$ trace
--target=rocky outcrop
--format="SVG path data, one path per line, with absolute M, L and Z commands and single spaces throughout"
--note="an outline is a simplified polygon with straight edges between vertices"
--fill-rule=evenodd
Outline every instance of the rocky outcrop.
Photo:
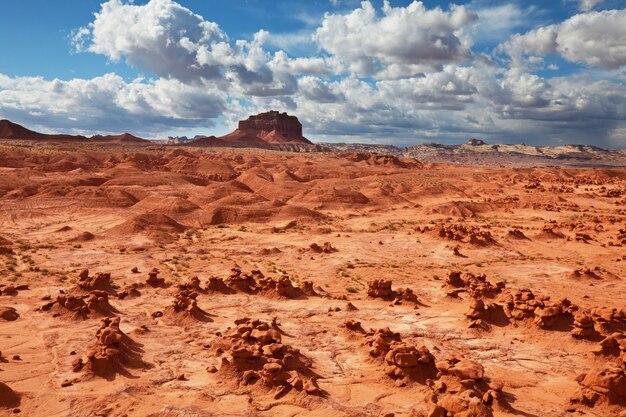
M 396 290 L 392 290 L 392 282 L 389 280 L 380 279 L 375 279 L 368 282 L 368 296 L 375 298 L 380 298 L 389 301 L 393 301 L 394 304 L 399 305 L 405 303 L 412 303 L 417 305 L 419 301 L 417 295 L 409 288 L 400 288 Z
M 446 285 L 448 288 L 446 291 L 446 295 L 453 297 L 458 297 L 459 293 L 466 292 L 473 298 L 494 298 L 504 290 L 506 284 L 502 281 L 496 282 L 495 284 L 488 282 L 485 274 L 477 275 L 470 273 L 463 274 L 461 271 L 450 271 L 446 281 Z
M 436 366 L 439 372 L 437 380 L 432 383 L 433 392 L 428 399 L 433 404 L 428 415 L 432 417 L 459 416 L 474 416 L 489 417 L 493 416 L 492 407 L 494 400 L 499 400 L 502 396 L 502 384 L 493 382 L 487 383 L 484 379 L 484 369 L 481 364 L 472 360 L 452 356 L 446 359 L 436 362 Z
M 12 389 L 6 384 L 0 381 L 0 409 L 5 408 L 14 408 L 20 405 L 20 396 Z M 16 414 L 20 412 L 18 408 Z
M 209 314 L 200 308 L 197 303 L 198 293 L 189 289 L 180 289 L 174 298 L 172 304 L 165 309 L 165 313 L 169 318 L 173 318 L 178 321 L 182 318 L 188 318 L 201 321 L 210 321 Z M 153 317 L 158 317 L 159 315 L 153 313 Z
M 240 121 L 237 128 L 242 131 L 249 131 L 254 132 L 259 136 L 266 135 L 274 131 L 286 138 L 285 141 L 302 140 L 302 126 L 297 117 L 287 115 L 287 113 L 280 113 L 277 111 L 271 111 L 250 116 L 247 120 Z M 311 142 L 305 139 L 307 143 Z
M 430 405 L 429 417 L 463 416 L 480 416 L 489 417 L 493 416 L 492 403 L 502 397 L 502 383 L 491 382 L 486 378 L 483 366 L 476 361 L 455 356 L 450 356 L 443 360 L 439 360 L 424 346 L 416 347 L 403 341 L 400 335 L 386 327 L 381 329 L 365 332 L 366 344 L 369 348 L 369 355 L 378 360 L 383 359 L 385 374 L 395 380 L 395 385 L 399 387 L 415 382 L 427 385 L 432 390 L 425 398 Z M 345 327 L 355 332 L 364 333 L 359 322 L 351 320 L 344 323 Z
M 281 297 L 293 299 L 305 298 L 308 296 L 319 296 L 313 287 L 312 281 L 304 281 L 301 286 L 294 286 L 289 276 L 285 275 L 278 277 L 265 277 L 262 272 L 258 270 L 254 270 L 250 272 L 244 272 L 239 268 L 232 268 L 229 276 L 225 279 L 217 277 L 210 277 L 206 287 L 206 292 L 229 294 L 241 292 L 249 294 L 257 294 L 269 297 Z
M 154 268 L 148 273 L 149 278 L 145 281 L 149 286 L 157 288 L 158 287 L 164 287 L 166 286 L 164 278 L 158 277 L 159 272 L 158 269 Z
M 4 307 L 0 306 L 0 319 L 2 320 L 9 321 L 13 321 L 18 319 L 19 317 L 19 313 L 17 313 L 16 309 L 11 307 Z
M 93 348 L 85 357 L 76 359 L 72 364 L 73 371 L 76 372 L 86 369 L 90 375 L 95 375 L 103 377 L 107 377 L 113 374 L 122 372 L 126 368 L 144 368 L 147 366 L 141 359 L 139 355 L 140 350 L 135 342 L 120 329 L 120 318 L 103 318 L 100 327 L 96 333 L 96 342 Z
M 589 406 L 593 406 L 600 402 L 606 402 L 609 404 L 618 404 L 622 405 L 626 404 L 626 372 L 623 367 L 608 365 L 594 368 L 588 372 L 578 376 L 579 390 L 571 400 L 572 403 L 581 403 Z
M 221 350 L 228 354 L 222 358 L 222 366 L 220 371 L 225 377 L 234 374 L 234 379 L 243 385 L 254 385 L 259 382 L 269 389 L 275 388 L 275 398 L 279 398 L 292 389 L 314 395 L 321 395 L 322 391 L 316 383 L 317 375 L 311 370 L 312 362 L 297 349 L 287 344 L 283 343 L 281 333 L 276 323 L 269 324 L 261 321 L 248 318 L 235 320 L 236 327 L 229 330 L 218 344 Z
M 89 274 L 89 270 L 85 269 L 79 274 L 79 278 L 76 284 L 76 288 L 72 291 L 78 293 L 82 292 L 101 291 L 111 295 L 116 295 L 116 291 L 113 287 L 111 280 L 111 273 L 97 273 L 91 277 Z
M 268 112 L 250 116 L 248 119 L 240 121 L 236 130 L 229 134 L 218 138 L 214 138 L 210 141 L 204 140 L 204 142 L 196 141 L 191 141 L 189 145 L 196 145 L 208 144 L 214 146 L 259 146 L 263 147 L 268 146 L 301 145 L 314 146 L 311 142 L 302 135 L 302 126 L 297 117 L 275 111 Z
M 96 290 L 92 290 L 87 295 L 77 296 L 62 294 L 56 297 L 56 299 L 47 303 L 40 308 L 40 311 L 52 313 L 54 317 L 63 316 L 70 317 L 74 319 L 83 319 L 90 318 L 94 316 L 112 316 L 119 312 L 109 303 L 109 295 L 106 291 Z
M 411 380 L 423 383 L 428 379 L 432 378 L 436 375 L 437 371 L 435 367 L 435 358 L 425 346 L 418 347 L 412 346 L 402 341 L 400 334 L 392 331 L 388 327 L 374 331 L 367 335 L 367 343 L 370 347 L 369 354 L 373 357 L 383 357 L 385 364 L 385 373 L 390 377 L 396 380 L 396 385 L 401 386 L 405 385 Z

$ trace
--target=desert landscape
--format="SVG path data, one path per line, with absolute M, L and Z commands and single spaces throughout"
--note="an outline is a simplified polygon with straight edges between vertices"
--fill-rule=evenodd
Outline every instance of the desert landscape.
M 288 152 L 269 149 L 163 145 L 131 140 L 4 139 L 0 144 L 0 414 L 39 416 L 465 416 L 626 416 L 626 251 L 626 169 L 445 164 L 370 152 Z
M 0 10 L 0 237 L 0 416 L 57 417 L 626 417 L 626 2 L 617 0 L 286 0 L 204 1 L 182 0 L 102 0 L 94 1 L 4 1 Z

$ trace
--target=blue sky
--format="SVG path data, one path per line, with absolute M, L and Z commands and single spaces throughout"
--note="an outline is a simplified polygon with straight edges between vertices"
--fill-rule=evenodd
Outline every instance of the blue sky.
M 130 131 L 150 138 L 176 134 L 220 134 L 229 131 L 240 117 L 274 108 L 297 115 L 303 121 L 305 134 L 314 140 L 407 144 L 435 141 L 454 144 L 474 135 L 495 142 L 521 142 L 538 144 L 585 143 L 615 147 L 626 147 L 626 2 L 614 0 L 508 1 L 477 0 L 453 3 L 442 1 L 313 1 L 113 0 L 54 0 L 5 1 L 0 19 L 0 81 L 0 116 L 40 130 L 91 133 Z

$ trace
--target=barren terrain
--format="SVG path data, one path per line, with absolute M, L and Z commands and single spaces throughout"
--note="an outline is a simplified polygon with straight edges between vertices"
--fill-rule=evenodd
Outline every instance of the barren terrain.
M 625 416 L 626 389 L 626 169 L 584 168 L 521 168 L 433 164 L 363 153 L 292 153 L 268 151 L 58 143 L 5 142 L 0 145 L 0 415 L 55 416 L 426 416 Z

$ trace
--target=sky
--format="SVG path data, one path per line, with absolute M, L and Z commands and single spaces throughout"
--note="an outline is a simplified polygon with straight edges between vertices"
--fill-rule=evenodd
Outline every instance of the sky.
M 9 0 L 4 2 L 0 22 L 0 117 L 39 131 L 89 134 L 130 132 L 149 139 L 177 135 L 221 135 L 235 129 L 237 121 L 267 110 L 285 111 L 301 119 L 305 136 L 314 141 L 376 143 L 403 146 L 427 142 L 462 143 L 472 136 L 493 143 L 523 143 L 534 145 L 589 144 L 604 147 L 626 147 L 626 0 L 580 0 L 448 1 L 257 0 L 80 0 Z

